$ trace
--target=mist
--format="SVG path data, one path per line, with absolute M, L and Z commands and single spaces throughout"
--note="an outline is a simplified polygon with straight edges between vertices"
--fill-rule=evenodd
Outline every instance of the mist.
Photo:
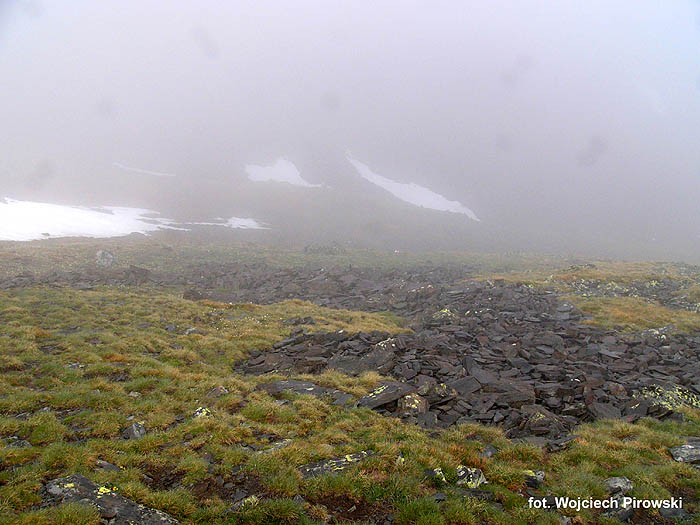
M 226 2 L 150 1 L 90 2 L 10 0 L 0 4 L 0 198 L 85 206 L 120 206 L 155 210 L 174 221 L 203 223 L 231 217 L 248 218 L 266 226 L 254 232 L 266 239 L 334 240 L 410 249 L 513 250 L 700 261 L 700 4 L 696 1 L 658 2 L 426 2 Z M 421 205 L 421 196 L 401 200 L 400 191 L 426 189 L 435 206 Z M 362 175 L 356 163 L 366 167 L 383 186 Z

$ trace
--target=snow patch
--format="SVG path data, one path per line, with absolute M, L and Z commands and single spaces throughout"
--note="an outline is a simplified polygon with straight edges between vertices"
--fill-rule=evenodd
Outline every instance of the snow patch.
M 457 201 L 452 201 L 441 195 L 427 188 L 414 183 L 400 183 L 382 176 L 374 172 L 366 165 L 348 156 L 348 160 L 355 168 L 364 179 L 386 190 L 396 197 L 405 202 L 425 208 L 456 213 L 463 214 L 476 221 L 480 221 L 473 211 Z
M 148 209 L 124 207 L 105 207 L 93 208 L 17 200 L 6 198 L 0 200 L 0 241 L 26 241 L 59 237 L 89 237 L 100 238 L 126 236 L 132 233 L 147 233 L 164 229 L 188 231 L 170 219 L 158 217 L 158 213 Z M 253 218 L 232 217 L 227 219 L 216 219 L 216 222 L 200 223 L 186 222 L 183 226 L 198 224 L 218 226 L 239 229 L 268 229 Z
M 171 220 L 158 217 L 148 217 L 157 213 L 146 209 L 122 207 L 113 207 L 91 208 L 17 200 L 5 198 L 0 201 L 0 240 L 24 241 L 54 237 L 79 236 L 84 237 L 111 237 L 124 236 L 136 232 L 145 234 L 162 229 L 176 229 Z
M 312 184 L 302 178 L 299 171 L 293 163 L 283 158 L 279 158 L 273 165 L 269 166 L 246 165 L 245 169 L 248 175 L 248 179 L 255 182 L 281 182 L 303 187 L 320 187 L 320 184 Z

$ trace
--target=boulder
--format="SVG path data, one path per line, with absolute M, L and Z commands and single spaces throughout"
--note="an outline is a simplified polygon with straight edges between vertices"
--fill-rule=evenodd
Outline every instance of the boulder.
M 692 464 L 700 464 L 700 445 L 685 444 L 680 446 L 671 448 L 669 451 L 675 461 Z
M 113 268 L 116 264 L 116 259 L 115 255 L 111 252 L 107 250 L 100 250 L 96 252 L 95 261 L 96 265 L 103 268 Z

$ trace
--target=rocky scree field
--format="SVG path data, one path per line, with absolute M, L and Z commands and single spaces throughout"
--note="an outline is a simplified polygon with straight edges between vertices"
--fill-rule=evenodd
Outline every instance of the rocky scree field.
M 45 259 L 38 243 L 0 245 L 0 522 L 14 523 L 292 523 L 461 524 L 474 523 L 697 523 L 700 492 L 700 404 L 698 267 L 661 263 L 594 262 L 455 254 L 438 260 L 319 247 L 299 252 L 242 246 L 209 246 L 130 240 L 50 242 Z M 683 497 L 684 510 L 622 509 L 616 512 L 529 509 L 527 499 L 558 496 L 604 498 L 624 495 L 645 498 Z

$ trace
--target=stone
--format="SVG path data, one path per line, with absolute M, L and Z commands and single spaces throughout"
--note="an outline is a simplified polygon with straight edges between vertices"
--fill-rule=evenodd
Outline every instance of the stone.
M 468 376 L 449 383 L 448 386 L 456 391 L 463 396 L 467 396 L 481 389 L 481 383 L 477 379 L 473 377 Z
M 116 266 L 116 259 L 115 255 L 111 252 L 107 250 L 99 250 L 96 252 L 95 261 L 96 265 L 105 268 L 110 268 Z
M 420 395 L 424 396 L 430 405 L 436 405 L 444 403 L 457 397 L 457 391 L 444 383 L 438 383 L 434 381 L 432 382 L 426 382 L 419 386 L 417 391 Z
M 344 470 L 356 463 L 361 461 L 374 454 L 372 450 L 366 450 L 359 452 L 345 455 L 301 466 L 299 470 L 303 478 L 312 478 L 327 474 L 334 474 Z
M 337 389 L 330 389 L 308 381 L 290 380 L 284 380 L 271 383 L 261 384 L 255 389 L 265 391 L 272 395 L 278 395 L 284 392 L 289 392 L 297 394 L 311 395 L 317 397 L 327 397 L 332 400 L 334 405 L 342 406 L 346 405 L 355 398 L 352 395 Z
M 433 469 L 426 469 L 424 472 L 424 476 L 429 480 L 435 483 L 442 484 L 448 483 L 441 468 L 438 467 Z
M 592 403 L 589 407 L 591 414 L 597 419 L 618 419 L 621 417 L 621 413 L 620 409 L 609 403 L 597 403 Z
M 433 495 L 433 499 L 434 501 L 439 503 L 443 502 L 447 500 L 447 495 L 441 492 L 438 492 Z
M 477 468 L 471 468 L 460 465 L 456 469 L 457 477 L 457 485 L 463 485 L 470 489 L 476 489 L 483 484 L 488 483 L 482 471 Z
M 207 418 L 211 416 L 211 411 L 209 408 L 203 407 L 198 407 L 194 412 L 192 416 L 192 417 L 196 419 L 201 418 Z
M 104 470 L 115 471 L 119 471 L 122 469 L 118 466 L 103 460 L 99 459 L 97 460 L 96 461 L 96 467 Z
M 390 348 L 384 347 L 371 352 L 359 359 L 336 356 L 328 360 L 328 368 L 341 371 L 351 375 L 358 375 L 364 372 L 371 371 L 377 371 L 384 374 L 393 368 L 394 351 Z
M 617 502 L 616 508 L 613 508 L 607 511 L 603 512 L 603 515 L 614 518 L 620 521 L 625 522 L 629 520 L 633 516 L 634 510 L 631 505 L 625 503 L 623 494 L 619 493 L 614 495 L 613 495 L 611 499 Z
M 123 435 L 124 439 L 139 439 L 146 434 L 146 429 L 143 422 L 135 422 L 124 430 Z
M 369 394 L 359 399 L 356 405 L 360 407 L 376 408 L 387 404 L 397 400 L 410 393 L 414 392 L 416 388 L 406 383 L 394 382 L 382 382 L 379 387 Z
M 486 458 L 490 458 L 498 453 L 498 450 L 493 446 L 489 444 L 486 444 L 484 448 L 480 454 L 481 457 Z
M 643 399 L 662 406 L 670 410 L 676 410 L 681 407 L 700 408 L 700 396 L 689 389 L 680 385 L 671 383 L 664 384 L 656 384 L 648 386 L 642 389 L 636 397 L 639 399 Z
M 526 470 L 524 473 L 525 481 L 526 485 L 532 488 L 539 488 L 543 484 L 545 477 L 545 471 L 540 471 Z
M 234 502 L 239 502 L 243 500 L 248 497 L 248 493 L 246 491 L 239 488 L 234 493 L 231 498 Z
M 252 495 L 244 498 L 236 502 L 231 506 L 231 510 L 235 512 L 240 510 L 244 508 L 253 508 L 257 506 L 260 502 L 260 498 L 256 495 Z
M 207 397 L 214 398 L 218 398 L 224 395 L 227 395 L 229 392 L 226 388 L 220 385 L 211 389 L 206 395 Z
M 179 523 L 174 518 L 161 511 L 143 506 L 118 494 L 110 486 L 100 486 L 94 483 L 89 479 L 77 473 L 67 477 L 54 479 L 47 482 L 44 488 L 44 499 L 47 504 L 54 505 L 73 503 L 89 504 L 95 507 L 103 520 L 108 520 L 111 525 L 130 525 L 136 523 L 143 525 L 169 525 Z
M 460 494 L 464 497 L 468 497 L 484 501 L 493 501 L 495 497 L 493 492 L 487 490 L 477 489 L 469 489 L 467 490 L 461 489 Z
M 405 396 L 399 399 L 397 411 L 401 416 L 417 416 L 426 413 L 429 407 L 427 400 L 418 394 L 416 392 Z
M 675 461 L 692 464 L 700 464 L 700 446 L 691 444 L 686 444 L 676 447 L 670 448 L 669 451 Z
M 292 439 L 282 439 L 284 440 L 277 441 L 271 444 L 269 448 L 262 450 L 256 452 L 256 454 L 260 454 L 273 452 L 279 450 L 280 450 L 292 444 Z
M 658 511 L 662 518 L 673 520 L 686 520 L 690 518 L 690 514 L 686 510 L 682 508 L 659 508 Z
M 458 316 L 454 313 L 448 308 L 444 308 L 430 315 L 430 321 L 434 324 L 445 324 L 453 322 L 458 321 Z
M 605 480 L 606 491 L 607 490 L 609 494 L 618 494 L 616 493 L 625 494 L 633 489 L 633 483 L 628 478 L 624 477 L 612 477 Z
M 568 435 L 560 438 L 548 441 L 546 447 L 549 452 L 558 452 L 564 450 L 569 447 L 572 442 L 579 436 L 576 435 Z
M 26 440 L 21 439 L 17 436 L 12 436 L 6 440 L 6 447 L 13 448 L 21 448 L 32 447 L 31 443 Z
M 543 407 L 536 405 L 524 405 L 521 409 L 521 421 L 519 425 L 519 431 L 529 435 L 541 436 L 548 435 L 560 435 L 567 431 L 569 426 L 563 419 Z

